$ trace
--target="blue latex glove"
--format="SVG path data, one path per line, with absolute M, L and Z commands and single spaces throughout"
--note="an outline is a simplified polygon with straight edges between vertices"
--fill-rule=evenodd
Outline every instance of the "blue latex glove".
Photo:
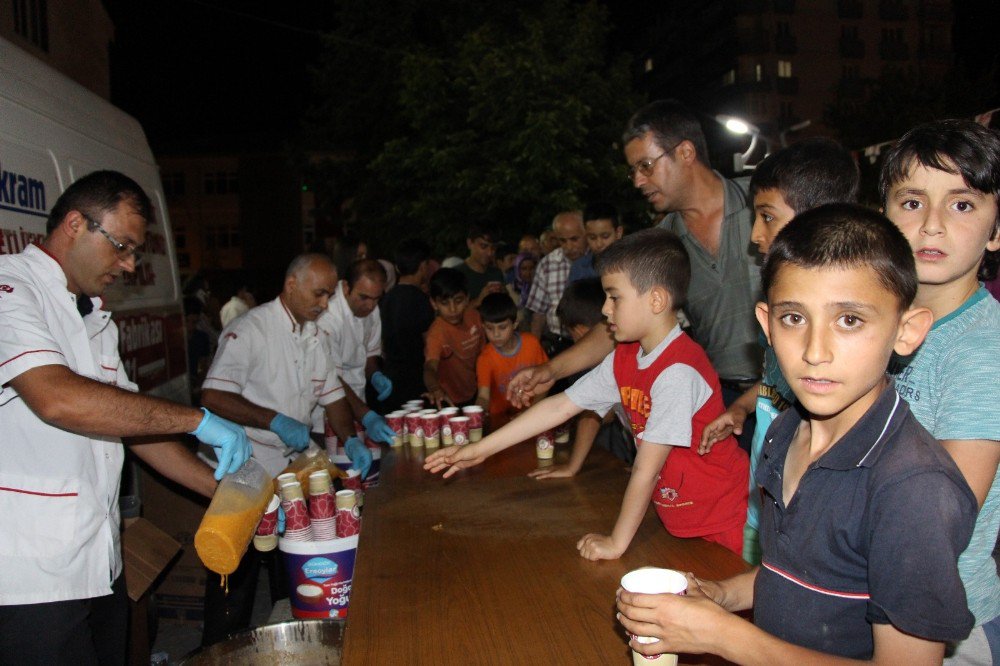
M 391 380 L 380 371 L 375 371 L 370 378 L 371 385 L 377 392 L 377 400 L 383 401 L 392 394 L 393 384 Z
M 279 505 L 278 509 L 277 518 L 277 532 L 279 535 L 283 535 L 285 531 L 286 520 L 286 516 L 283 508 Z
M 345 443 L 345 451 L 355 469 L 359 470 L 362 479 L 366 478 L 372 464 L 372 454 L 358 436 L 351 436 Z
M 204 415 L 197 429 L 190 433 L 204 443 L 216 449 L 216 454 L 219 463 L 214 476 L 216 480 L 221 480 L 224 475 L 235 472 L 250 458 L 252 450 L 244 428 L 238 425 L 213 414 L 203 407 Z
M 269 429 L 277 435 L 289 447 L 298 452 L 305 450 L 308 446 L 310 442 L 310 426 L 278 412 L 269 425 Z
M 390 445 L 393 443 L 394 431 L 388 424 L 383 417 L 378 414 L 373 410 L 369 410 L 362 418 L 362 423 L 369 438 L 375 441 L 384 443 Z

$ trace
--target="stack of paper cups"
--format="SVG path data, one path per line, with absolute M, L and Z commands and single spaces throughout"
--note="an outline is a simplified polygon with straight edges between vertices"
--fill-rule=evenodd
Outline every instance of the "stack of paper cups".
M 355 492 L 357 496 L 357 504 L 359 508 L 363 506 L 364 491 L 363 490 L 362 480 L 360 476 L 360 470 L 352 468 L 346 471 L 347 476 L 341 480 L 342 481 L 344 488 Z
M 291 481 L 282 485 L 280 489 L 281 499 L 281 506 L 285 513 L 286 519 L 284 538 L 293 541 L 309 541 L 313 540 L 311 525 L 307 507 L 300 483 L 296 481 Z
M 277 516 L 280 500 L 277 495 L 273 495 L 264 515 L 257 527 L 253 541 L 255 548 L 261 552 L 266 552 L 272 550 L 276 547 L 278 542 L 277 527 Z
M 419 412 L 409 412 L 405 415 L 404 420 L 406 430 L 408 443 L 412 446 L 423 446 L 423 437 L 421 419 Z
M 386 415 L 386 422 L 393 431 L 392 444 L 390 446 L 397 447 L 402 445 L 405 435 L 405 421 L 404 416 L 406 412 L 402 411 L 395 411 Z
M 336 524 L 337 534 L 339 538 L 343 538 L 352 536 L 360 532 L 360 515 L 356 500 L 356 493 L 352 490 L 346 489 L 336 492 Z
M 418 411 L 424 408 L 424 403 L 423 399 L 414 399 L 408 401 L 403 405 L 404 409 L 408 411 L 413 410 Z
M 425 445 L 428 449 L 439 447 L 441 442 L 440 431 L 440 416 L 435 412 L 424 414 L 421 418 L 422 427 Z
M 448 446 L 454 444 L 451 428 L 449 421 L 451 417 L 458 415 L 459 409 L 455 407 L 447 407 L 441 409 L 438 413 L 440 417 L 440 422 L 441 444 Z
M 646 594 L 686 594 L 687 586 L 687 580 L 684 574 L 674 570 L 650 567 L 646 567 L 631 571 L 623 576 L 620 582 L 622 588 L 630 592 Z M 632 650 L 633 666 L 645 666 L 650 663 L 659 666 L 677 666 L 677 655 L 669 653 L 647 656 Z M 631 635 L 633 640 L 639 643 L 651 643 L 656 642 L 656 638 L 652 637 Z
M 545 431 L 538 435 L 536 439 L 536 454 L 538 459 L 549 459 L 553 458 L 554 452 L 554 433 L 550 429 L 549 431 Z
M 474 443 L 479 441 L 483 435 L 483 425 L 484 411 L 482 407 L 474 405 L 462 408 L 462 413 L 470 419 L 469 430 L 469 441 Z
M 328 470 L 320 470 L 309 475 L 309 490 L 310 494 L 308 506 L 314 540 L 324 540 L 336 538 L 336 509 L 335 502 L 331 487 L 331 478 Z

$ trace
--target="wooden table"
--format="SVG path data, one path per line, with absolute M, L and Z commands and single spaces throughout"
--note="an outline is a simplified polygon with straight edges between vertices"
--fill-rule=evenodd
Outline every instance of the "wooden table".
M 574 545 L 586 532 L 611 533 L 629 477 L 624 464 L 603 450 L 593 450 L 584 468 L 575 478 L 537 481 L 525 475 L 537 465 L 533 446 L 521 444 L 493 457 L 447 481 L 422 470 L 424 451 L 404 445 L 383 455 L 380 485 L 366 493 L 342 662 L 347 666 L 375 664 L 631 664 L 624 630 L 615 618 L 614 598 L 622 574 L 647 564 L 689 571 L 706 578 L 721 578 L 746 570 L 742 559 L 719 546 L 699 539 L 671 538 L 650 508 L 629 549 L 619 560 L 590 562 L 579 556 Z M 569 454 L 559 450 L 557 462 Z

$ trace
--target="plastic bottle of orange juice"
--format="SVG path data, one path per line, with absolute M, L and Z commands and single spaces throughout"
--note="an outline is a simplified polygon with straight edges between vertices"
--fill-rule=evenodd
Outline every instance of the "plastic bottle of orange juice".
M 273 494 L 272 480 L 264 468 L 251 457 L 240 469 L 222 479 L 195 535 L 194 544 L 200 559 L 207 568 L 223 576 L 235 571 L 248 546 Z

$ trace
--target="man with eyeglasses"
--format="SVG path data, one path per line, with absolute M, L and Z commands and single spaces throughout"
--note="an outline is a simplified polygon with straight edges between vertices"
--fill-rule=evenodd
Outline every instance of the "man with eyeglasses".
M 164 476 L 210 498 L 220 477 L 239 468 L 251 454 L 244 429 L 209 412 L 137 393 L 119 358 L 117 328 L 102 306 L 101 295 L 124 272 L 134 272 L 152 213 L 152 203 L 137 183 L 117 172 L 99 170 L 70 185 L 50 210 L 45 241 L 16 255 L 0 257 L 0 418 L 3 451 L 0 467 L 0 656 L 21 663 L 68 664 L 125 663 L 128 605 L 122 571 L 118 494 L 124 455 L 122 437 L 137 456 Z M 220 463 L 215 475 L 179 441 L 162 433 L 187 433 L 216 448 Z
M 625 128 L 623 143 L 629 178 L 657 213 L 667 213 L 658 226 L 677 233 L 690 256 L 692 276 L 684 311 L 690 321 L 693 337 L 705 350 L 722 381 L 723 396 L 727 406 L 758 379 L 762 361 L 754 310 L 760 292 L 759 258 L 750 240 L 753 216 L 747 193 L 749 178 L 727 179 L 709 166 L 706 140 L 696 115 L 675 100 L 660 100 L 637 110 Z M 552 359 L 548 364 L 523 371 L 509 382 L 510 399 L 517 405 L 528 400 L 536 388 L 545 389 L 549 382 L 597 364 L 613 347 L 604 326 L 598 326 L 569 352 Z M 753 428 L 751 423 L 746 423 L 740 444 L 748 447 Z

